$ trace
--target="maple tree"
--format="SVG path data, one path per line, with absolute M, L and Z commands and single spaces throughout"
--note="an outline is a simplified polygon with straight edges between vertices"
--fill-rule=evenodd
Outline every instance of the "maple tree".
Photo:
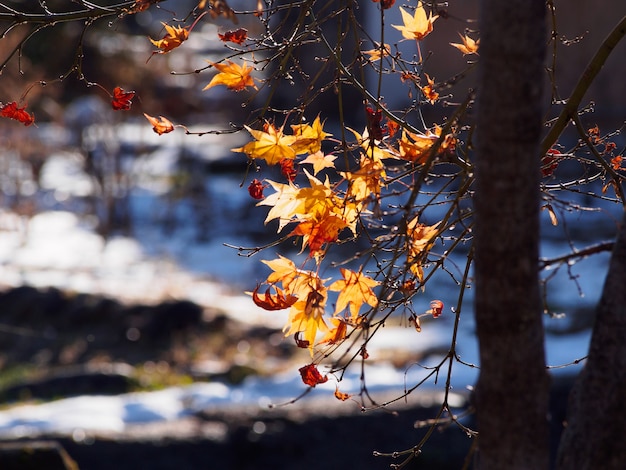
M 212 98 L 222 91 L 234 93 L 248 111 L 246 118 L 225 130 L 199 132 L 200 136 L 237 131 L 247 139 L 242 146 L 230 149 L 247 162 L 247 191 L 282 242 L 293 241 L 300 253 L 276 253 L 261 261 L 271 270 L 249 294 L 254 304 L 269 311 L 289 311 L 282 333 L 308 352 L 307 364 L 298 370 L 304 384 L 310 388 L 334 381 L 334 396 L 342 402 L 350 398 L 366 409 L 389 405 L 377 402 L 367 390 L 367 373 L 362 373 L 361 392 L 350 394 L 338 390 L 342 378 L 352 366 L 366 369 L 377 360 L 367 349 L 370 339 L 384 326 L 394 321 L 415 328 L 416 340 L 432 321 L 452 322 L 449 352 L 433 365 L 425 368 L 426 380 L 447 374 L 441 409 L 429 429 L 452 423 L 472 437 L 477 433 L 456 419 L 448 403 L 453 369 L 476 366 L 460 359 L 455 342 L 473 267 L 476 177 L 475 134 L 489 135 L 490 129 L 478 129 L 474 118 L 476 93 L 472 87 L 459 91 L 457 85 L 467 79 L 491 50 L 472 20 L 463 20 L 468 27 L 461 33 L 452 22 L 453 2 L 447 8 L 432 2 L 416 1 L 399 7 L 394 0 L 369 1 L 381 21 L 377 29 L 361 23 L 353 13 L 353 2 L 343 0 L 329 8 L 311 0 L 283 5 L 262 1 L 240 12 L 223 0 L 197 1 L 187 16 L 172 15 L 171 21 L 161 23 L 161 39 L 143 38 L 152 48 L 150 66 L 185 50 L 192 39 L 203 41 L 198 24 L 215 19 L 231 24 L 246 23 L 235 30 L 221 26 L 215 35 L 224 55 L 192 73 L 216 72 L 202 91 Z M 557 96 L 555 57 L 548 77 L 553 85 L 549 115 L 545 124 L 550 128 L 543 141 L 536 171 L 537 188 L 532 187 L 553 226 L 561 228 L 571 211 L 581 209 L 561 194 L 580 192 L 623 206 L 623 150 L 615 131 L 602 132 L 596 124 L 582 122 L 593 106 L 581 109 L 584 89 L 603 64 L 596 64 L 580 82 L 565 106 Z M 111 17 L 121 20 L 159 6 L 159 1 L 135 0 L 108 7 L 78 1 L 82 8 L 54 17 L 42 6 L 41 21 L 88 21 Z M 110 95 L 113 111 L 128 111 L 139 106 L 155 133 L 165 135 L 179 128 L 192 135 L 188 127 L 141 105 L 141 90 L 129 91 L 116 85 Z M 440 59 L 425 51 L 429 41 L 440 41 L 439 30 L 450 33 L 443 42 L 450 51 L 444 60 L 457 61 L 459 71 L 444 81 L 432 62 Z M 31 88 L 21 97 L 0 97 L 12 101 L 0 106 L 0 115 L 29 126 L 35 119 L 21 104 Z M 540 260 L 543 269 L 567 270 L 585 255 L 574 248 L 568 256 Z M 338 102 L 338 118 L 309 111 L 328 93 Z M 389 104 L 382 89 L 385 83 L 404 87 L 408 98 L 401 104 Z M 277 90 L 300 88 L 302 93 L 284 109 L 273 103 Z M 447 276 L 456 289 L 449 299 L 431 288 L 437 276 Z M 414 448 L 388 455 L 405 465 L 418 455 L 426 440 Z M 95 85 L 84 76 L 79 58 L 66 75 L 76 74 L 86 87 Z M 273 242 L 261 247 L 238 247 L 242 254 L 251 255 L 279 245 Z M 313 67 L 303 59 L 312 43 L 318 46 Z M 558 141 L 570 121 L 575 125 L 576 137 Z M 613 31 L 608 49 L 623 37 L 623 22 Z M 555 18 L 550 42 L 555 51 L 565 40 L 557 36 Z M 347 88 L 358 91 L 359 103 L 344 103 Z M 356 38 L 353 56 L 346 57 L 348 32 Z M 469 247 L 464 266 L 457 265 L 453 256 Z M 342 27 L 334 37 L 324 31 L 336 19 Z M 21 45 L 2 59 L 0 71 L 19 53 Z M 486 185 L 497 189 L 504 184 L 496 174 Z M 391 12 L 399 12 L 402 24 L 387 21 Z M 583 176 L 574 177 L 566 170 L 576 164 Z M 10 21 L 9 30 L 20 21 L 0 15 L 0 20 Z M 404 391 L 405 398 L 421 386 L 420 382 Z M 552 309 L 545 293 L 543 308 L 548 315 Z M 346 256 L 345 247 L 356 247 L 354 256 Z M 551 12 L 556 15 L 554 1 L 547 2 Z M 601 180 L 600 195 L 592 185 Z M 546 291 L 551 274 L 542 282 Z M 592 254 L 594 246 L 582 252 Z

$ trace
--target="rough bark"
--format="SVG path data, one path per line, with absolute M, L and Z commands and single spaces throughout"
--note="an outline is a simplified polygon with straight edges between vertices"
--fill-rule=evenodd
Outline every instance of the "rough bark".
M 481 370 L 476 389 L 476 401 L 479 436 L 478 469 L 546 469 L 549 461 L 549 443 L 547 419 L 549 379 L 546 371 L 538 278 L 539 228 L 539 146 L 541 134 L 543 61 L 545 50 L 545 3 L 541 0 L 516 0 L 512 1 L 482 0 L 481 5 L 481 35 L 477 108 L 478 139 L 477 144 L 475 218 L 475 278 L 476 284 L 475 311 Z
M 626 414 L 626 212 L 613 250 L 610 265 L 600 301 L 597 307 L 594 327 L 587 362 L 577 381 L 570 397 L 568 416 L 557 459 L 557 468 L 563 470 L 593 469 L 614 470 L 626 468 L 626 428 L 623 423 Z

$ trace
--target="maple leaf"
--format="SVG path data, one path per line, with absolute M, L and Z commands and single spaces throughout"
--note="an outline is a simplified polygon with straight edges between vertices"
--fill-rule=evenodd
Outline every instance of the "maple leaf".
M 173 123 L 163 116 L 159 116 L 158 119 L 145 113 L 144 115 L 148 121 L 152 124 L 154 132 L 160 135 L 174 131 L 174 127 Z
M 314 153 L 321 150 L 321 142 L 327 137 L 332 135 L 323 131 L 323 125 L 318 114 L 312 125 L 304 124 L 292 125 L 293 134 L 296 138 L 295 142 L 292 145 L 293 150 L 298 154 L 309 153 Z
M 330 291 L 339 291 L 339 295 L 337 301 L 335 314 L 342 311 L 349 306 L 349 310 L 352 318 L 355 322 L 358 318 L 359 311 L 364 302 L 375 308 L 378 303 L 378 298 L 371 289 L 381 284 L 360 272 L 355 272 L 345 268 L 340 269 L 343 279 L 336 281 L 328 287 Z
M 247 38 L 247 33 L 248 33 L 247 29 L 243 28 L 238 28 L 240 29 L 226 31 L 224 34 L 218 33 L 219 39 L 224 42 L 232 42 L 239 45 L 243 44 Z
M 305 201 L 297 197 L 300 189 L 291 183 L 285 184 L 274 182 L 270 180 L 266 180 L 269 184 L 276 192 L 267 197 L 262 201 L 257 204 L 272 206 L 264 222 L 266 224 L 275 219 L 279 219 L 278 232 L 282 231 L 285 226 L 291 222 L 296 214 L 304 213 L 304 209 Z
M 294 289 L 294 281 L 299 277 L 306 276 L 306 272 L 299 270 L 291 260 L 278 254 L 279 257 L 273 260 L 268 261 L 263 259 L 262 262 L 268 266 L 273 272 L 268 277 L 266 282 L 272 285 L 276 283 L 281 282 L 284 289 L 290 293 L 294 293 L 294 291 L 298 291 L 298 289 Z
M 353 133 L 359 144 L 364 151 L 368 158 L 378 161 L 385 159 L 396 158 L 396 155 L 392 154 L 388 149 L 379 147 L 380 142 L 377 142 L 376 139 L 371 139 L 367 127 L 362 134 L 350 128 L 347 128 Z
M 20 108 L 18 107 L 17 102 L 12 102 L 4 105 L 0 104 L 0 116 L 4 117 L 18 121 L 22 123 L 26 126 L 29 126 L 33 124 L 35 119 L 33 114 L 30 114 L 25 110 L 27 106 Z
M 616 171 L 620 170 L 622 166 L 623 158 L 621 155 L 620 155 L 613 157 L 611 160 L 611 165 L 614 171 Z
M 420 134 L 404 131 L 399 143 L 399 152 L 401 158 L 418 164 L 422 164 L 426 162 L 430 156 L 430 149 L 441 137 L 442 129 L 436 125 L 433 131 L 428 130 L 426 134 Z M 456 140 L 452 134 L 447 134 L 441 142 L 437 151 L 437 156 L 447 151 L 451 151 L 455 148 Z
M 374 61 L 382 59 L 384 57 L 391 55 L 391 50 L 390 45 L 385 43 L 381 49 L 380 44 L 374 44 L 377 46 L 373 49 L 366 51 L 361 52 L 368 55 L 370 61 Z
M 251 158 L 259 158 L 264 160 L 270 165 L 278 164 L 282 159 L 294 159 L 297 155 L 291 146 L 296 140 L 296 136 L 285 135 L 282 128 L 277 129 L 271 124 L 267 124 L 267 132 L 252 129 L 248 126 L 244 126 L 255 140 L 239 148 L 231 149 L 232 151 L 245 153 Z
M 348 394 L 349 393 L 341 392 L 337 387 L 333 395 L 340 401 L 345 401 L 349 399 L 352 395 Z
M 322 376 L 315 364 L 309 364 L 299 369 L 300 374 L 303 382 L 310 387 L 314 387 L 318 384 L 327 382 L 328 378 L 327 376 Z
M 178 26 L 178 27 L 167 25 L 166 23 L 162 23 L 166 31 L 165 36 L 161 39 L 157 40 L 149 39 L 152 44 L 159 49 L 151 54 L 165 54 L 178 47 L 189 37 L 189 28 Z
M 480 40 L 474 40 L 467 35 L 462 35 L 459 33 L 460 38 L 461 36 L 462 43 L 450 43 L 450 45 L 456 48 L 461 51 L 463 55 L 478 54 L 479 44 Z
M 346 336 L 347 332 L 347 322 L 342 318 L 335 317 L 330 319 L 330 322 L 334 325 L 319 342 L 320 345 L 326 343 L 331 344 L 337 344 L 344 340 Z
M 272 294 L 269 286 L 266 290 L 262 298 L 258 293 L 260 285 L 258 285 L 251 294 L 254 303 L 258 306 L 266 310 L 273 311 L 286 309 L 293 305 L 298 299 L 296 296 L 284 293 L 280 288 L 274 287 L 277 293 Z
M 334 214 L 327 214 L 319 220 L 307 220 L 300 222 L 296 228 L 292 231 L 290 235 L 303 236 L 303 242 L 302 249 L 309 245 L 310 254 L 314 256 L 318 255 L 324 245 L 330 243 L 337 241 L 339 233 L 349 225 L 340 217 Z
M 291 306 L 289 317 L 288 321 L 283 330 L 287 336 L 300 332 L 304 340 L 308 342 L 309 346 L 310 354 L 313 355 L 313 347 L 318 330 L 324 332 L 329 331 L 323 317 L 327 298 L 326 288 L 318 282 L 316 286 L 309 286 L 309 291 L 307 295 Z
M 136 93 L 134 91 L 130 91 L 126 92 L 119 86 L 114 88 L 113 93 L 111 104 L 114 110 L 129 110 L 131 106 L 131 102 L 134 97 Z
M 225 85 L 229 89 L 238 92 L 243 90 L 247 87 L 257 88 L 251 75 L 253 67 L 247 65 L 244 60 L 243 67 L 227 59 L 226 63 L 215 63 L 208 61 L 207 62 L 217 69 L 219 73 L 215 75 L 209 83 L 203 89 L 203 91 L 218 85 Z
M 334 161 L 338 157 L 331 155 L 324 155 L 322 151 L 318 151 L 309 155 L 303 160 L 299 163 L 303 164 L 305 163 L 313 165 L 314 175 L 315 175 L 325 168 L 335 168 Z
M 368 200 L 371 194 L 379 197 L 384 179 L 386 175 L 384 166 L 380 160 L 374 160 L 363 156 L 360 161 L 360 167 L 357 171 L 351 172 L 341 172 L 340 174 L 350 183 L 346 195 L 347 198 L 358 203 Z
M 421 1 L 419 1 L 413 16 L 401 7 L 399 7 L 404 25 L 400 26 L 396 25 L 392 25 L 392 27 L 400 31 L 405 39 L 414 39 L 418 41 L 423 40 L 433 29 L 433 23 L 439 17 L 431 15 L 427 17 L 426 13 Z
M 411 271 L 421 283 L 423 279 L 423 264 L 426 256 L 434 244 L 437 235 L 439 231 L 438 228 L 439 222 L 430 226 L 418 223 L 418 217 L 416 217 L 407 224 L 407 237 L 408 247 L 407 262 Z
M 433 105 L 439 97 L 439 93 L 434 90 L 434 84 L 435 86 L 434 80 L 430 78 L 427 74 L 425 74 L 428 84 L 422 87 L 421 88 L 423 94 L 426 99 Z

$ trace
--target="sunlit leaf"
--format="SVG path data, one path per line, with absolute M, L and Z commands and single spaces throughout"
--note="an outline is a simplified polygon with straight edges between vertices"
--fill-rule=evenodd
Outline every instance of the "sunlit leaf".
M 328 287 L 330 291 L 339 291 L 335 313 L 338 313 L 349 307 L 352 320 L 357 321 L 361 306 L 366 303 L 373 307 L 378 306 L 378 299 L 372 289 L 381 283 L 365 275 L 361 272 L 355 272 L 345 268 L 340 268 L 343 279 L 336 281 Z
M 246 126 L 244 126 L 255 140 L 239 148 L 231 149 L 235 152 L 242 152 L 246 154 L 251 158 L 256 158 L 265 160 L 268 164 L 273 165 L 277 164 L 284 159 L 295 159 L 296 153 L 291 146 L 296 140 L 296 136 L 285 135 L 282 128 L 277 129 L 271 123 L 266 126 L 267 131 L 256 130 Z
M 152 54 L 165 54 L 178 47 L 189 38 L 189 28 L 178 26 L 172 26 L 162 23 L 166 31 L 166 33 L 162 39 L 156 40 L 149 38 L 150 42 L 159 49 Z
M 462 43 L 450 43 L 450 45 L 456 48 L 461 51 L 463 55 L 478 54 L 479 44 L 480 40 L 475 40 L 467 35 L 463 35 L 459 34 L 460 38 L 461 36 Z
M 224 85 L 229 89 L 235 91 L 241 91 L 248 87 L 257 88 L 251 75 L 250 75 L 254 67 L 248 66 L 245 61 L 242 66 L 229 60 L 225 63 L 215 63 L 207 61 L 220 72 L 212 78 L 212 80 L 203 89 L 203 91 L 218 85 Z
M 290 307 L 298 300 L 296 296 L 292 295 L 287 295 L 279 288 L 274 286 L 276 293 L 272 294 L 269 286 L 261 297 L 258 292 L 260 285 L 258 285 L 252 293 L 253 302 L 258 306 L 266 310 L 271 311 L 282 310 Z
M 163 116 L 159 116 L 159 118 L 156 118 L 145 113 L 144 115 L 148 121 L 152 124 L 154 132 L 160 135 L 174 131 L 174 127 L 173 123 Z
M 392 25 L 392 27 L 400 31 L 405 39 L 423 40 L 429 33 L 433 31 L 433 23 L 438 17 L 431 14 L 427 17 L 426 13 L 421 1 L 419 1 L 417 7 L 413 15 L 412 15 L 401 7 L 399 9 L 401 13 L 403 22 L 404 24 L 400 26 L 396 25 Z
M 331 155 L 324 155 L 322 151 L 318 151 L 309 155 L 299 163 L 304 164 L 313 164 L 314 175 L 326 168 L 335 168 L 334 161 L 338 157 Z

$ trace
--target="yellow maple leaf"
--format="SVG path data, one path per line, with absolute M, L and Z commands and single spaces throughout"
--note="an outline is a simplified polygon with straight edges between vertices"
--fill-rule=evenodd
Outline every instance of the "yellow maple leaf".
M 450 43 L 450 45 L 456 48 L 461 51 L 463 55 L 478 54 L 479 44 L 480 40 L 474 40 L 467 35 L 463 36 L 459 32 L 462 42 L 461 44 L 457 43 Z
M 149 39 L 153 45 L 155 45 L 159 50 L 152 53 L 154 54 L 158 53 L 162 54 L 166 53 L 180 46 L 184 41 L 188 39 L 189 33 L 189 29 L 184 27 L 178 27 L 167 25 L 166 23 L 162 23 L 166 31 L 166 35 L 162 39 L 158 40 Z
M 434 244 L 437 235 L 439 231 L 438 228 L 439 223 L 429 226 L 417 222 L 419 217 L 414 217 L 407 225 L 407 241 L 408 245 L 407 262 L 411 271 L 417 278 L 421 282 L 424 276 L 423 266 L 426 256 Z
M 293 221 L 294 217 L 298 214 L 304 214 L 305 201 L 298 197 L 300 189 L 292 183 L 286 184 L 274 182 L 270 180 L 266 180 L 276 192 L 268 196 L 256 205 L 263 205 L 272 206 L 265 220 L 265 224 L 275 219 L 279 219 L 278 233 L 288 224 Z
M 303 160 L 299 163 L 304 164 L 304 163 L 313 165 L 314 175 L 315 175 L 325 168 L 335 168 L 334 161 L 338 157 L 331 155 L 324 155 L 322 151 L 318 151 L 309 155 Z
M 432 12 L 427 18 L 426 12 L 420 0 L 413 16 L 401 7 L 399 7 L 404 25 L 392 25 L 392 27 L 400 31 L 405 39 L 423 40 L 433 29 L 433 23 L 438 17 L 438 15 L 432 16 Z
M 335 315 L 348 307 L 351 315 L 351 320 L 357 321 L 360 308 L 365 302 L 374 308 L 378 303 L 378 299 L 371 288 L 378 286 L 379 282 L 365 275 L 361 272 L 355 272 L 345 268 L 340 269 L 343 279 L 336 281 L 328 287 L 330 291 L 339 291 L 339 294 L 336 306 Z
M 231 90 L 236 91 L 241 91 L 247 87 L 257 88 L 251 75 L 250 75 L 254 67 L 248 66 L 245 61 L 242 66 L 229 60 L 224 63 L 215 63 L 208 61 L 207 62 L 217 69 L 219 73 L 215 75 L 209 83 L 203 89 L 203 91 L 218 85 L 224 85 Z
M 391 50 L 390 45 L 385 43 L 381 49 L 380 44 L 376 44 L 376 48 L 366 51 L 362 51 L 363 54 L 367 54 L 369 56 L 369 60 L 372 61 L 380 60 L 382 57 L 391 56 Z
M 318 115 L 312 124 L 313 125 L 305 124 L 292 125 L 293 133 L 296 139 L 292 146 L 296 154 L 311 153 L 315 153 L 321 150 L 321 142 L 327 137 L 333 135 L 324 132 L 322 123 Z
M 302 339 L 308 343 L 311 355 L 313 355 L 313 348 L 318 330 L 324 332 L 328 331 L 328 327 L 325 322 L 323 317 L 327 298 L 326 287 L 321 289 L 311 289 L 305 298 L 295 303 L 291 308 L 288 322 L 283 329 L 285 336 L 289 336 L 298 333 L 302 333 Z
M 259 158 L 264 160 L 270 165 L 278 164 L 282 159 L 295 159 L 296 153 L 291 146 L 296 140 L 296 136 L 285 135 L 282 128 L 276 129 L 274 125 L 268 123 L 265 131 L 251 129 L 250 127 L 244 126 L 255 140 L 247 144 L 240 148 L 231 149 L 232 151 L 245 153 L 251 158 Z
M 440 126 L 435 126 L 433 130 L 428 130 L 425 134 L 411 133 L 407 131 L 403 131 L 403 135 L 399 141 L 399 153 L 401 158 L 418 164 L 422 164 L 426 162 L 430 155 L 430 150 L 434 143 L 438 141 L 441 137 L 442 130 Z M 452 134 L 447 134 L 441 142 L 437 151 L 438 155 L 454 149 L 456 144 L 456 140 Z

